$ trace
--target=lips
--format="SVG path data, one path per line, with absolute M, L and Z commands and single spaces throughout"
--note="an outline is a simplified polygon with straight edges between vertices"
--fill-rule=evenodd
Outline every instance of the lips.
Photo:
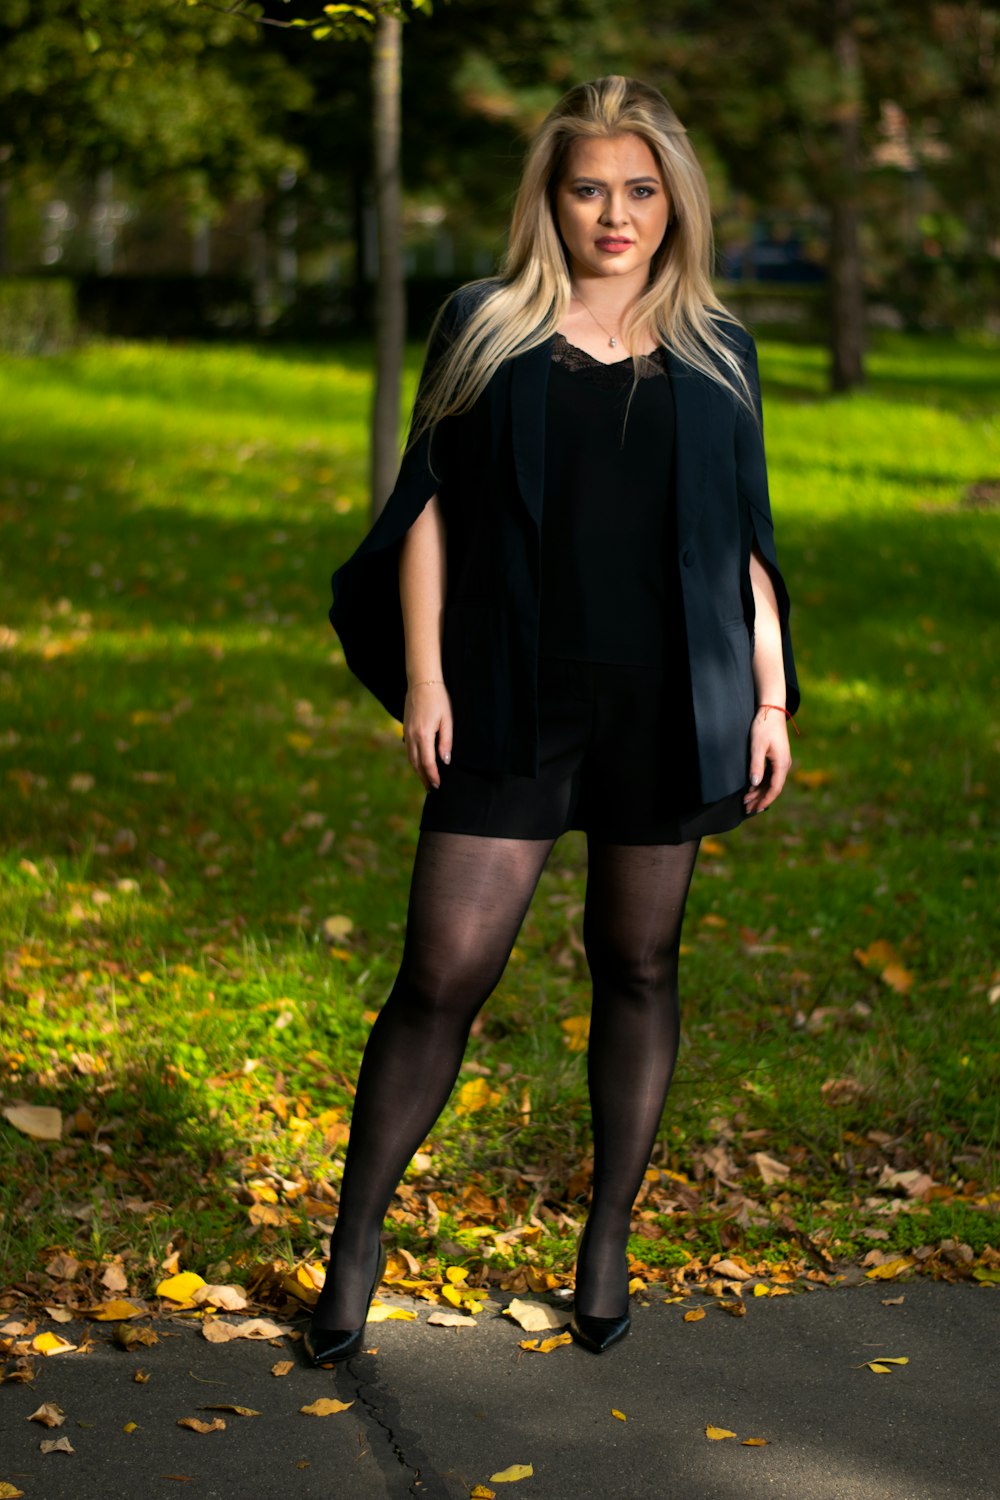
M 605 237 L 596 241 L 597 248 L 608 250 L 624 250 L 631 247 L 634 242 L 628 239 L 617 237 Z

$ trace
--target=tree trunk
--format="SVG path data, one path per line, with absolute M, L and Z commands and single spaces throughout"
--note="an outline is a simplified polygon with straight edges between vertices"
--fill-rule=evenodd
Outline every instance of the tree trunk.
M 390 494 L 397 473 L 402 364 L 405 335 L 405 291 L 403 271 L 401 220 L 400 122 L 401 26 L 400 18 L 380 13 L 376 23 L 373 64 L 375 178 L 378 250 L 376 293 L 376 370 L 371 439 L 371 516 L 377 517 Z
M 853 27 L 853 0 L 835 0 L 833 9 L 834 27 L 834 50 L 840 82 L 840 105 L 834 129 L 840 153 L 830 210 L 830 235 L 832 388 L 837 391 L 848 390 L 864 382 L 865 311 L 863 279 L 859 236 L 860 210 L 859 206 L 861 161 L 860 140 L 861 87 L 859 54 Z

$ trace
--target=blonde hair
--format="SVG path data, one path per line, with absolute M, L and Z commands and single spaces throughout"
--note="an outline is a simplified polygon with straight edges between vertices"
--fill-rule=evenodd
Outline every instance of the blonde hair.
M 482 299 L 421 384 L 408 445 L 443 418 L 466 410 L 476 402 L 503 361 L 547 341 L 567 313 L 571 298 L 569 267 L 555 217 L 554 197 L 572 144 L 579 139 L 607 138 L 633 132 L 653 151 L 671 200 L 673 219 L 651 263 L 650 281 L 622 324 L 621 337 L 626 346 L 652 342 L 670 347 L 678 357 L 732 393 L 756 416 L 753 397 L 739 359 L 716 326 L 719 320 L 743 327 L 716 295 L 711 282 L 714 238 L 707 181 L 682 124 L 662 94 L 650 85 L 616 74 L 572 87 L 548 114 L 529 147 L 514 207 L 507 246 L 498 278 L 467 284 L 460 292 L 482 288 Z M 449 317 L 450 298 L 439 312 L 431 333 L 431 343 Z

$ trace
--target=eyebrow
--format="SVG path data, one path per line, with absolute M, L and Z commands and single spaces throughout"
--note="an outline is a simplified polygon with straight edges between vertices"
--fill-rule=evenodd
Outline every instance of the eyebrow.
M 644 176 L 627 179 L 625 184 L 626 186 L 644 183 L 651 183 L 659 185 L 659 179 L 651 175 Z M 578 176 L 571 180 L 575 183 L 590 183 L 604 187 L 608 186 L 607 182 L 601 179 L 584 176 Z

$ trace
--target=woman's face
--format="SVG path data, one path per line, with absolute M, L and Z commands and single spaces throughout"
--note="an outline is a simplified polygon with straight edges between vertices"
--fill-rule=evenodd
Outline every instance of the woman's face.
M 645 270 L 663 241 L 672 205 L 654 153 L 641 137 L 628 132 L 611 138 L 579 139 L 571 144 L 556 194 L 557 222 L 570 257 L 570 271 L 575 276 L 620 276 Z

